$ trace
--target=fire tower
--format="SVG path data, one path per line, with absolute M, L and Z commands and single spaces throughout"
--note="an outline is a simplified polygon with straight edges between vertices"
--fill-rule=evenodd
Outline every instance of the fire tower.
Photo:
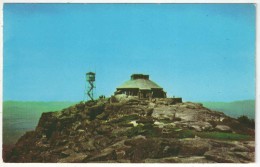
M 88 83 L 88 89 L 86 90 L 86 94 L 93 102 L 94 98 L 94 92 L 95 84 L 94 86 L 95 78 L 95 73 L 91 72 L 87 72 L 89 73 L 86 73 L 86 80 Z

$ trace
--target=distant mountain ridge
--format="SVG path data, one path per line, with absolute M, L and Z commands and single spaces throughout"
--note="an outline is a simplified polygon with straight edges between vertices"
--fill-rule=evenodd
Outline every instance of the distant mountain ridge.
M 28 101 L 4 101 L 3 104 L 3 143 L 6 144 L 14 144 L 20 136 L 24 134 L 27 131 L 32 130 L 36 127 L 40 117 L 43 112 L 56 111 L 58 111 L 64 108 L 68 107 L 77 103 L 77 102 L 50 102 Z
M 242 101 L 224 102 L 201 102 L 204 106 L 213 110 L 224 112 L 227 115 L 236 118 L 242 115 L 245 115 L 249 117 L 250 118 L 255 119 L 255 100 L 242 100 Z

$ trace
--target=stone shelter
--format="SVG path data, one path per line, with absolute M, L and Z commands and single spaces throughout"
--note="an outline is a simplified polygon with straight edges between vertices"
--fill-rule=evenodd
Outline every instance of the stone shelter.
M 127 81 L 120 86 L 115 89 L 117 89 L 115 93 L 115 95 L 120 94 L 124 94 L 132 96 L 138 96 L 140 99 L 145 98 L 166 98 L 166 93 L 163 89 L 162 87 L 161 87 L 157 84 L 149 79 L 149 75 L 139 74 L 132 74 L 131 77 L 131 79 Z

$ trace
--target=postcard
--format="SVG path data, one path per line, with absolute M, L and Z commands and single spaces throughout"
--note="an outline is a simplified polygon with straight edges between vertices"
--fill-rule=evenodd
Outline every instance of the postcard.
M 8 163 L 130 163 L 160 163 L 197 164 L 227 163 L 250 164 L 255 162 L 256 77 L 256 6 L 252 3 L 231 4 L 217 3 L 213 4 L 199 3 L 178 4 L 171 3 L 32 3 L 3 3 L 3 132 L 3 162 Z

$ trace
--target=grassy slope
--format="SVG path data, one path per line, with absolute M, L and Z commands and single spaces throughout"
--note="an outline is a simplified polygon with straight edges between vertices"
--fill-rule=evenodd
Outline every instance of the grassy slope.
M 233 117 L 237 118 L 238 117 L 242 115 L 245 115 L 249 117 L 254 119 L 255 117 L 255 100 L 246 100 L 242 101 L 226 102 L 202 102 L 204 106 L 210 109 L 223 112 L 227 115 Z
M 43 112 L 53 111 L 57 111 L 75 104 L 75 102 L 26 102 L 10 101 L 7 101 L 3 102 L 3 144 L 13 144 L 17 141 L 19 137 L 25 133 L 27 131 L 32 130 L 36 127 L 40 117 Z

